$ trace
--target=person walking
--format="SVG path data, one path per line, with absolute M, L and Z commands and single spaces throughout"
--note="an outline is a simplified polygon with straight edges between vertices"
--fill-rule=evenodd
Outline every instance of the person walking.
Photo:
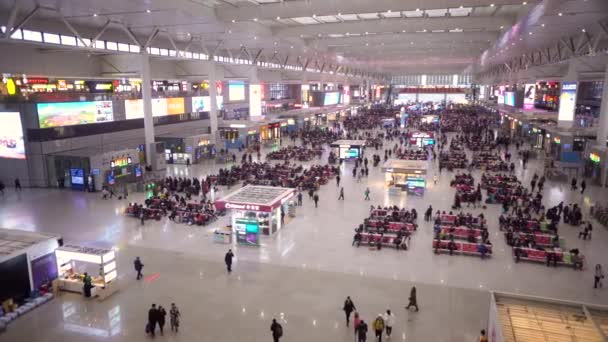
M 301 191 L 299 191 L 297 196 L 298 206 L 302 206 L 302 202 L 303 196 Z
M 350 296 L 347 296 L 343 306 L 343 311 L 345 312 L 346 320 L 346 325 L 348 328 L 350 321 L 350 316 L 353 311 L 357 309 L 356 308 L 354 303 L 351 299 Z
M 313 200 L 315 204 L 315 208 L 318 208 L 318 204 L 319 198 L 318 194 L 315 193 L 313 197 Z
M 581 182 L 580 187 L 581 185 L 581 194 L 583 194 L 586 188 L 586 183 L 584 179 Z
M 189 167 L 190 165 L 190 160 L 188 157 L 186 160 L 186 166 Z
M 5 185 L 1 180 L 0 182 L 0 192 L 3 196 L 4 194 Z
M 368 327 L 365 321 L 363 320 L 361 320 L 356 329 L 356 333 L 358 341 L 359 342 L 366 342 L 367 333 L 368 331 Z
M 406 308 L 406 310 L 409 310 L 410 307 L 415 307 L 417 313 L 419 310 L 419 308 L 417 304 L 417 297 L 416 288 L 417 287 L 413 286 L 410 293 L 408 306 L 404 308 Z
M 19 178 L 16 178 L 14 182 L 15 186 L 15 191 L 20 192 L 21 192 L 22 189 L 21 184 Z
M 485 329 L 482 329 L 480 334 L 479 341 L 480 342 L 488 342 L 488 340 Z
M 172 303 L 169 315 L 170 315 L 170 321 L 171 331 L 178 332 L 179 326 L 179 322 L 181 314 L 175 303 Z
M 283 335 L 283 329 L 281 325 L 273 317 L 272 323 L 270 327 L 270 331 L 272 332 L 273 342 L 279 342 L 280 339 Z
M 342 186 L 340 189 L 340 193 L 338 199 L 339 200 L 344 200 L 344 189 Z
M 158 319 L 158 312 L 155 304 L 152 304 L 152 305 L 148 312 L 148 322 L 146 331 L 153 337 L 155 336 L 155 332 L 156 326 Z
M 603 287 L 602 280 L 604 277 L 603 269 L 602 268 L 601 264 L 596 264 L 595 268 L 594 283 L 594 288 L 598 288 L 598 284 L 601 289 Z
M 231 249 L 229 249 L 227 253 L 225 255 L 225 262 L 227 269 L 228 273 L 231 273 L 232 271 L 232 262 L 234 255 Z
M 433 209 L 431 205 L 429 205 L 429 206 L 425 212 L 424 219 L 427 222 L 431 221 Z
M 340 185 L 341 178 L 340 175 L 337 175 L 336 178 L 336 182 L 337 186 L 341 186 Z
M 393 327 L 395 323 L 395 317 L 393 313 L 392 313 L 390 309 L 387 309 L 385 314 L 384 317 L 385 324 L 387 337 L 390 338 L 391 336 Z
M 577 179 L 575 178 L 573 178 L 571 182 L 571 189 L 572 191 L 577 190 Z
M 374 320 L 373 325 L 377 342 L 382 342 L 382 335 L 384 331 L 385 327 L 385 323 L 383 318 L 381 314 L 378 314 L 377 318 Z
M 144 265 L 141 261 L 140 257 L 136 257 L 136 258 L 134 261 L 134 269 L 136 270 L 137 274 L 136 280 L 140 280 L 143 277 L 142 272 Z
M 158 323 L 160 331 L 161 336 L 164 335 L 164 328 L 166 316 L 166 311 L 163 307 L 159 305 L 158 310 Z
M 142 226 L 143 226 L 145 221 L 145 217 L 144 210 L 141 210 L 140 217 L 140 221 Z
M 368 186 L 364 192 L 365 197 L 364 200 L 370 200 L 370 190 Z

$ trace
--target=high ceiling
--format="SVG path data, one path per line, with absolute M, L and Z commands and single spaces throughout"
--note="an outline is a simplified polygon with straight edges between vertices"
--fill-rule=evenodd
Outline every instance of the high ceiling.
M 541 47 L 585 27 L 591 31 L 607 14 L 608 0 L 546 0 L 542 1 L 498 0 L 253 0 L 246 1 L 218 0 L 0 0 L 0 20 L 4 26 L 12 20 L 13 25 L 20 23 L 37 5 L 41 7 L 23 27 L 57 33 L 70 32 L 61 19 L 61 15 L 84 37 L 95 37 L 104 27 L 102 38 L 109 37 L 129 43 L 134 37 L 142 43 L 157 29 L 161 30 L 156 41 L 169 46 L 187 47 L 201 52 L 249 59 L 259 54 L 268 59 L 286 60 L 313 59 L 318 62 L 393 75 L 410 74 L 461 73 L 482 59 L 485 66 L 501 62 L 513 55 Z M 18 11 L 12 11 L 16 2 Z

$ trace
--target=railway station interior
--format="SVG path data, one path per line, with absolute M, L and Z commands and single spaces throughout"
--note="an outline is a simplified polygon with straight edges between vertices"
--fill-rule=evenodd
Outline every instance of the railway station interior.
M 608 0 L 173 0 L 94 1 L 90 0 L 0 0 L 0 342 L 284 341 L 591 342 L 608 341 L 608 240 Z

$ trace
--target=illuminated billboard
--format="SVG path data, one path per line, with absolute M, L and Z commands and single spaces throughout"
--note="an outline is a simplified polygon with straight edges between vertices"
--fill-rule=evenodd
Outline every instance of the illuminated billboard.
M 229 101 L 244 101 L 245 99 L 245 83 L 242 81 L 230 81 L 228 85 L 228 93 Z
M 534 107 L 535 98 L 536 84 L 525 84 L 524 95 L 524 109 L 533 109 Z
M 262 107 L 262 86 L 258 84 L 251 84 L 249 87 L 249 113 L 250 117 L 258 117 L 262 115 L 261 109 Z
M 113 121 L 113 110 L 111 101 L 88 101 L 86 102 L 70 102 L 48 103 L 38 103 L 37 107 L 39 124 L 40 128 L 58 127 L 63 126 L 86 124 Z
M 195 97 L 192 97 L 192 111 L 195 112 L 209 112 L 211 108 L 211 105 L 210 96 L 199 96 Z M 217 105 L 217 109 L 223 109 L 223 98 L 222 96 L 218 96 L 216 97 Z
M 155 98 L 151 100 L 152 111 L 153 117 L 184 114 L 185 112 L 185 105 L 184 98 Z M 127 120 L 134 119 L 143 118 L 144 116 L 143 99 L 136 99 L 134 100 L 125 100 L 125 112 Z
M 576 102 L 577 86 L 577 82 L 563 82 L 560 96 L 559 101 L 559 106 L 558 121 L 573 121 L 574 119 L 575 106 Z
M 340 93 L 338 92 L 329 92 L 324 94 L 324 100 L 323 105 L 325 106 L 332 105 L 336 105 L 339 103 L 340 99 Z
M 26 159 L 24 144 L 23 130 L 19 112 L 0 112 L 0 158 L 21 159 Z

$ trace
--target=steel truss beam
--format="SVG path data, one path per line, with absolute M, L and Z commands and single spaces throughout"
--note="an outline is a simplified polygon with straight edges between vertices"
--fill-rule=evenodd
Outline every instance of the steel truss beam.
M 582 32 L 574 36 L 562 38 L 549 47 L 526 53 L 526 54 L 513 58 L 501 64 L 492 66 L 480 72 L 475 75 L 476 82 L 487 80 L 491 81 L 496 80 L 507 80 L 517 73 L 536 67 L 559 63 L 575 58 L 587 56 L 593 56 L 604 51 L 608 51 L 608 44 L 601 45 L 601 43 L 608 39 L 608 30 L 602 30 L 596 33 Z

